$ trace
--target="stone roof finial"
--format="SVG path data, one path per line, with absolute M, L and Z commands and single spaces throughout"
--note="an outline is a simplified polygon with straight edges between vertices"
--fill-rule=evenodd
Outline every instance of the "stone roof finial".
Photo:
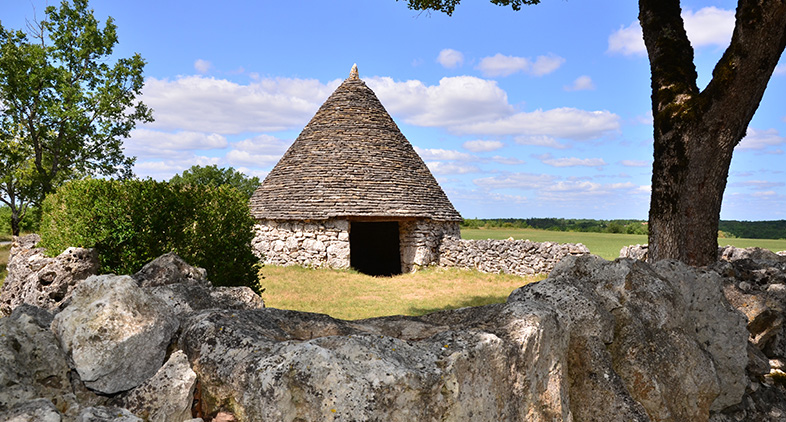
M 350 73 L 349 79 L 352 80 L 359 80 L 359 76 L 357 64 L 353 64 L 353 66 Z

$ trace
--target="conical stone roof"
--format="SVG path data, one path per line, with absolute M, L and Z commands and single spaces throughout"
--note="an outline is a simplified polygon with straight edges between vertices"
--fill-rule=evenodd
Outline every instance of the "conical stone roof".
M 452 205 L 425 164 L 399 129 L 373 92 L 357 75 L 357 70 L 354 66 L 352 73 L 325 102 L 250 199 L 251 214 L 258 219 L 295 220 L 321 220 L 338 217 L 356 217 L 429 218 L 440 221 L 462 221 L 461 217 Z

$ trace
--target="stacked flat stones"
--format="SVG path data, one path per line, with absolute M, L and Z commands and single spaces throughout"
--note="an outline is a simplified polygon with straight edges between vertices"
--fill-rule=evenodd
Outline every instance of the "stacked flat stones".
M 353 72 L 324 103 L 293 144 L 250 199 L 251 214 L 258 220 L 324 220 L 337 217 L 429 218 L 438 221 L 462 221 L 461 217 L 452 205 L 425 164 L 399 129 L 371 89 L 358 76 L 354 67 Z

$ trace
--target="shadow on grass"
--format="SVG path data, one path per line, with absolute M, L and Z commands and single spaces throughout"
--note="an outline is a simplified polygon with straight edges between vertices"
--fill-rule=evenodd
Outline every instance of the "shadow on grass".
M 451 310 L 466 307 L 474 307 L 488 305 L 490 304 L 503 303 L 507 300 L 509 294 L 505 294 L 503 295 L 497 295 L 475 296 L 464 299 L 456 303 L 452 303 L 441 307 L 427 308 L 422 308 L 415 306 L 410 307 L 407 315 L 416 316 L 420 316 L 438 311 Z

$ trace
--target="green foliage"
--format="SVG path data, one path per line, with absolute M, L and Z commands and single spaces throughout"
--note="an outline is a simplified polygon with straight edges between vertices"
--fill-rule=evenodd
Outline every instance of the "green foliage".
M 411 10 L 428 11 L 432 10 L 436 11 L 443 12 L 450 16 L 454 12 L 455 8 L 460 2 L 462 0 L 407 0 L 408 6 Z M 535 5 L 540 3 L 540 0 L 489 0 L 494 4 L 501 6 L 511 6 L 513 10 L 517 11 L 520 10 L 522 5 Z
M 737 221 L 733 220 L 727 221 L 719 221 L 719 230 L 725 233 L 725 237 L 734 238 L 780 239 L 786 239 L 786 220 L 764 221 Z
M 0 200 L 11 208 L 15 235 L 28 206 L 40 202 L 44 196 L 66 181 L 92 174 L 130 176 L 133 159 L 124 156 L 122 142 L 138 122 L 152 121 L 151 110 L 135 98 L 141 94 L 144 81 L 143 76 L 144 60 L 137 54 L 129 58 L 113 59 L 113 49 L 118 41 L 116 27 L 110 17 L 102 28 L 85 0 L 64 0 L 59 7 L 47 6 L 45 21 L 30 23 L 30 33 L 6 29 L 0 25 Z
M 214 187 L 226 185 L 234 187 L 243 193 L 249 198 L 261 183 L 258 177 L 249 177 L 231 167 L 219 169 L 216 165 L 204 166 L 195 165 L 185 171 L 180 175 L 176 175 L 171 178 L 169 182 L 173 184 L 202 186 L 212 186 Z
M 474 229 L 477 228 L 519 228 L 521 229 L 530 228 L 555 231 L 609 233 L 644 234 L 648 233 L 646 222 L 639 220 L 604 220 L 582 219 L 542 218 L 515 219 L 510 218 L 508 219 L 465 219 L 461 225 L 462 228 Z
M 173 251 L 191 264 L 208 270 L 208 277 L 214 284 L 231 286 L 244 285 L 258 290 L 258 258 L 252 253 L 251 244 L 254 222 L 249 213 L 247 198 L 239 191 L 228 186 L 209 188 L 202 186 L 179 185 L 151 180 L 132 180 L 124 181 L 88 179 L 68 182 L 44 200 L 41 229 L 42 245 L 52 254 L 58 254 L 69 246 L 94 247 L 98 252 L 102 272 L 129 274 L 136 272 L 146 263 L 167 252 Z

